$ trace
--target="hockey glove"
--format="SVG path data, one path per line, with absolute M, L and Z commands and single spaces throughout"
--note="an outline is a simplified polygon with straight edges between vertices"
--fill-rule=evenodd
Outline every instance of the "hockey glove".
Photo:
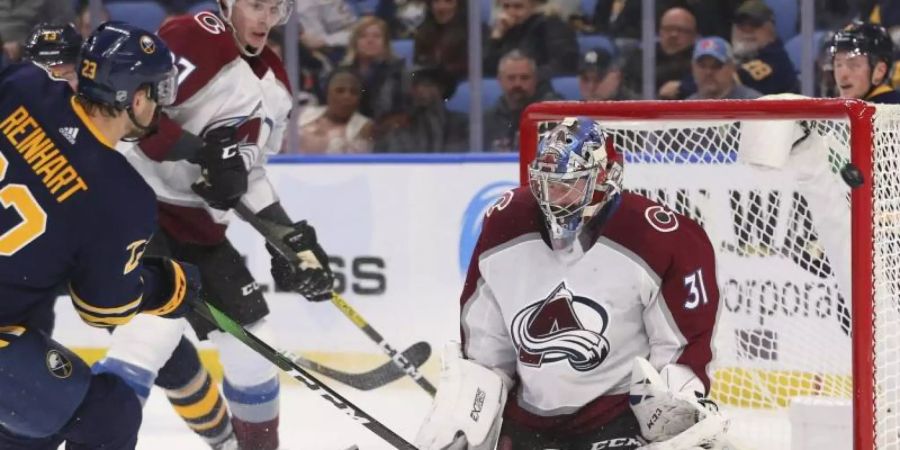
M 677 365 L 666 365 L 659 374 L 646 359 L 638 357 L 634 360 L 629 402 L 632 411 L 639 422 L 642 436 L 651 443 L 639 449 L 644 450 L 714 450 L 721 449 L 725 442 L 729 421 L 719 413 L 716 404 L 704 396 L 705 387 L 690 369 Z
M 233 127 L 222 127 L 207 132 L 203 138 L 204 144 L 198 155 L 197 163 L 201 166 L 202 179 L 192 185 L 193 191 L 207 202 L 213 208 L 225 210 L 231 209 L 248 190 L 248 170 L 239 151 L 239 145 L 236 135 L 237 130 Z
M 326 301 L 331 299 L 334 279 L 333 274 L 329 267 L 327 255 L 318 243 L 314 229 L 303 220 L 292 225 L 294 230 L 283 237 L 284 242 L 296 253 L 300 263 L 296 265 L 284 257 L 273 247 L 267 243 L 267 248 L 272 256 L 271 265 L 271 272 L 277 288 L 283 291 L 293 291 L 299 293 L 311 301 Z
M 145 281 L 145 289 L 150 288 L 144 295 L 144 301 L 141 312 L 168 318 L 176 318 L 183 317 L 201 297 L 201 279 L 199 271 L 194 265 L 173 260 L 169 258 L 153 256 L 144 256 L 141 260 L 144 272 L 156 273 L 156 279 L 161 281 L 153 286 L 148 286 Z M 146 273 L 145 278 L 149 278 L 150 273 Z

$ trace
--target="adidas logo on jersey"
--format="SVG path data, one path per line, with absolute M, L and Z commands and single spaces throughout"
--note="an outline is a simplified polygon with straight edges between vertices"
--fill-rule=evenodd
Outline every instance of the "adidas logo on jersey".
M 70 144 L 74 144 L 76 140 L 77 135 L 80 129 L 76 127 L 61 127 L 58 131 Z

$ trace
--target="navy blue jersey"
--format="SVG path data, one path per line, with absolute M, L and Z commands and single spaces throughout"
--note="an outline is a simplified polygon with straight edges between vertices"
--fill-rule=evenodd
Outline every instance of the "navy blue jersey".
M 37 310 L 42 303 L 53 301 L 60 286 L 69 289 L 75 309 L 91 325 L 106 326 L 123 324 L 139 311 L 169 305 L 176 295 L 171 276 L 164 273 L 165 269 L 145 267 L 141 262 L 143 251 L 156 226 L 155 194 L 122 155 L 96 129 L 66 83 L 52 80 L 34 64 L 16 64 L 0 72 L 0 200 L 5 208 L 0 211 L 0 326 L 27 323 L 31 311 Z M 179 265 L 172 263 L 176 282 L 184 277 Z
M 870 92 L 865 99 L 866 101 L 878 104 L 900 104 L 900 92 L 887 85 L 880 85 Z
M 782 40 L 776 39 L 775 41 L 761 48 L 754 59 L 740 63 L 738 72 L 741 83 L 763 94 L 792 93 L 799 93 L 799 82 L 795 69 L 786 52 Z

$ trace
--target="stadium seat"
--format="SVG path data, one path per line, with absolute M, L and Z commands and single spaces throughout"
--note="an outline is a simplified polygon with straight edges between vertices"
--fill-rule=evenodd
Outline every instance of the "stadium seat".
M 449 110 L 464 113 L 469 111 L 470 94 L 469 83 L 465 81 L 460 83 L 452 97 L 448 99 L 446 105 Z M 497 80 L 493 78 L 485 78 L 482 82 L 482 105 L 485 111 L 493 106 L 502 94 L 501 89 Z
M 569 77 L 556 77 L 551 79 L 551 84 L 554 90 L 562 96 L 564 100 L 580 100 L 581 98 L 578 81 L 578 77 L 571 76 Z
M 583 16 L 589 19 L 593 18 L 596 7 L 598 0 L 581 0 L 581 9 Z
M 588 51 L 598 47 L 607 50 L 612 55 L 617 54 L 617 48 L 611 39 L 605 35 L 599 34 L 594 34 L 592 35 L 578 35 L 577 40 L 579 48 L 579 54 L 583 54 Z
M 789 58 L 794 66 L 796 73 L 800 73 L 801 69 L 802 47 L 801 48 L 802 39 L 802 35 L 798 34 L 785 43 L 785 49 Z M 816 31 L 813 35 L 813 57 L 814 59 L 818 57 L 822 49 L 827 32 L 823 31 Z
M 411 67 L 413 63 L 414 49 L 414 41 L 411 39 L 401 39 L 397 40 L 392 40 L 390 45 L 395 56 L 402 58 L 406 61 L 406 66 Z
M 786 42 L 797 34 L 798 2 L 793 0 L 765 0 L 765 2 L 773 11 L 775 18 L 775 26 L 779 37 Z
M 198 13 L 204 11 L 218 12 L 218 4 L 214 1 L 204 1 L 195 4 L 189 7 L 186 13 L 193 15 Z
M 106 2 L 105 6 L 109 13 L 111 20 L 117 20 L 126 22 L 149 31 L 156 32 L 166 16 L 166 12 L 162 6 L 154 1 L 123 1 L 121 2 Z
M 378 6 L 379 0 L 349 0 L 348 3 L 351 7 L 353 7 L 358 16 L 370 15 L 374 15 Z

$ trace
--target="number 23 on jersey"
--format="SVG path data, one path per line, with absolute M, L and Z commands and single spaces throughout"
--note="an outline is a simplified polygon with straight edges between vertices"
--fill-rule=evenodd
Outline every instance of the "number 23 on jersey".
M 26 246 L 40 236 L 46 231 L 47 219 L 47 214 L 38 203 L 27 186 L 16 183 L 4 183 L 9 163 L 5 156 L 0 152 L 0 204 L 5 210 L 0 212 L 0 214 L 6 214 L 13 211 L 20 217 L 20 222 L 6 230 L 0 228 L 0 257 L 11 256 Z

